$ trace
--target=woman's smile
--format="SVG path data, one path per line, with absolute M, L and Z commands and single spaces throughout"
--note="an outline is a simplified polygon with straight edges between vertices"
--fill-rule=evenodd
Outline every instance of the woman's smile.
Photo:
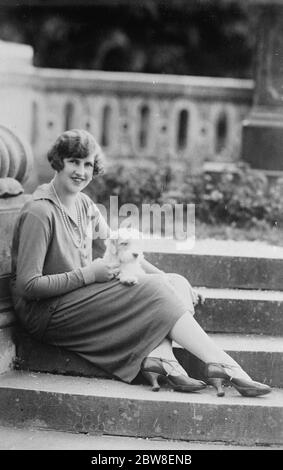
M 71 178 L 73 182 L 77 185 L 79 185 L 85 182 L 85 178 L 83 178 L 76 176 L 72 176 Z

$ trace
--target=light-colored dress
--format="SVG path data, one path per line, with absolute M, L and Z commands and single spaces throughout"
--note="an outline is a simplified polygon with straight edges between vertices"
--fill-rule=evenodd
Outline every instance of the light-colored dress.
M 41 186 L 36 190 L 31 201 L 26 204 L 21 211 L 15 226 L 12 247 L 12 265 L 11 288 L 15 310 L 20 322 L 29 333 L 41 341 L 62 347 L 77 353 L 108 374 L 130 383 L 138 374 L 142 360 L 166 337 L 178 319 L 185 313 L 193 309 L 188 286 L 186 300 L 177 294 L 173 286 L 172 278 L 157 274 L 147 274 L 134 286 L 124 286 L 116 279 L 103 283 L 88 283 L 84 275 L 84 269 L 96 256 L 102 256 L 105 248 L 101 240 L 92 240 L 88 237 L 82 250 L 75 246 L 66 227 L 50 183 Z M 94 227 L 103 222 L 99 210 L 87 195 L 80 193 L 78 199 L 82 223 L 85 227 L 89 222 L 90 212 Z M 174 280 L 186 287 L 186 280 L 176 274 Z M 76 231 L 75 223 L 70 217 L 70 222 Z

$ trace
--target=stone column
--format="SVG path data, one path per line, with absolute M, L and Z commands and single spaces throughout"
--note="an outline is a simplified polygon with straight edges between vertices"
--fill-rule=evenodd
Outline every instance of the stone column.
M 0 374 L 13 367 L 13 361 L 15 357 L 15 345 L 13 339 L 13 334 L 14 314 L 10 296 L 9 285 L 9 281 L 11 269 L 11 262 L 10 251 L 14 224 L 19 211 L 23 205 L 31 196 L 23 194 L 23 189 L 22 185 L 28 177 L 32 167 L 32 154 L 31 149 L 26 142 L 23 142 L 18 135 L 6 126 L 0 125 Z
M 255 72 L 255 87 L 252 111 L 243 124 L 242 158 L 249 163 L 254 168 L 258 168 L 268 170 L 283 170 L 283 0 L 270 0 L 266 1 L 260 0 L 249 1 L 259 4 L 256 8 L 258 28 L 257 52 Z
M 33 82 L 34 68 L 32 64 L 33 60 L 33 51 L 32 47 L 28 45 L 12 43 L 0 40 L 0 124 L 4 125 L 16 134 L 20 136 L 20 140 L 25 146 L 24 141 L 31 142 L 32 136 L 33 108 Z M 26 191 L 32 191 L 38 183 L 35 167 L 29 174 L 29 178 L 25 183 L 24 187 Z M 0 150 L 3 159 L 3 151 Z
M 29 141 L 31 136 L 32 110 L 32 78 L 34 71 L 32 63 L 33 57 L 33 50 L 31 46 L 0 41 L 0 123 L 5 125 L 14 131 L 19 132 Z

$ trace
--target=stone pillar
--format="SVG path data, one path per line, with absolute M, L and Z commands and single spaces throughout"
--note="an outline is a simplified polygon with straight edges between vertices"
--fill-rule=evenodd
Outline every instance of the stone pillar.
M 253 105 L 251 112 L 243 124 L 242 158 L 246 161 L 254 168 L 258 168 L 268 170 L 283 170 L 283 0 L 271 0 L 265 1 L 255 0 L 250 3 L 260 3 L 256 6 L 258 29 L 257 54 L 255 72 L 255 87 Z
M 0 125 L 0 374 L 12 368 L 15 355 L 15 345 L 13 339 L 13 333 L 14 315 L 10 296 L 9 285 L 9 281 L 11 266 L 10 251 L 14 224 L 19 211 L 23 205 L 31 196 L 23 194 L 23 190 L 22 183 L 27 179 L 32 167 L 32 154 L 31 149 L 27 143 L 21 140 L 17 134 L 5 126 Z
M 33 51 L 32 47 L 28 45 L 12 43 L 0 40 L 0 123 L 6 126 L 16 134 L 20 136 L 21 141 L 31 142 L 32 138 L 33 114 L 33 78 L 34 74 L 33 59 Z M 31 192 L 38 184 L 38 177 L 35 166 L 33 172 L 29 174 L 29 179 L 23 184 L 26 191 Z
M 32 78 L 34 71 L 32 64 L 33 58 L 33 50 L 31 46 L 0 41 L 0 123 L 6 125 L 12 130 L 21 133 L 29 142 L 31 137 L 32 111 Z

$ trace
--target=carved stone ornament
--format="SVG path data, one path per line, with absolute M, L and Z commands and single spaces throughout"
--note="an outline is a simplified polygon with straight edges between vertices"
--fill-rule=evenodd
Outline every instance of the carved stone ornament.
M 23 193 L 23 188 L 21 184 L 16 180 L 13 178 L 7 177 L 5 178 L 0 178 L 0 198 L 10 196 L 16 196 L 22 193 Z
M 28 177 L 31 171 L 33 163 L 33 157 L 31 148 L 27 141 L 23 137 L 18 135 L 18 133 L 5 126 L 0 124 L 0 197 L 15 196 L 23 192 L 22 184 Z

